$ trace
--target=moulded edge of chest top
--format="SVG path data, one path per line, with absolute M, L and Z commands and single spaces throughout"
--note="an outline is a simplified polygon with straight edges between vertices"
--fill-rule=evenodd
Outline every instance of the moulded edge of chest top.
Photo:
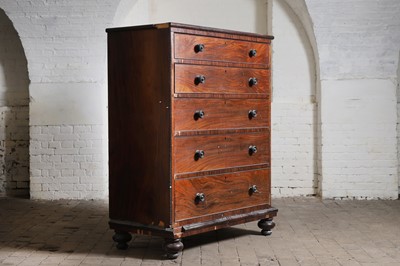
M 170 28 L 172 32 L 178 32 L 191 34 L 211 36 L 214 37 L 219 37 L 243 40 L 260 42 L 269 43 L 275 38 L 270 35 L 266 35 L 255 33 L 224 29 L 209 27 L 192 25 L 188 24 L 179 23 L 171 22 L 166 23 L 152 24 L 136 26 L 132 26 L 111 28 L 107 28 L 106 31 L 107 33 L 119 31 L 130 31 L 134 30 L 155 29 L 161 29 Z
M 203 35 L 214 37 L 219 37 L 226 38 L 243 40 L 261 42 L 270 43 L 274 37 L 269 35 L 257 34 L 259 33 L 244 32 L 233 30 L 214 28 L 210 27 L 198 26 L 176 23 L 167 23 L 171 26 L 171 31 L 190 34 Z

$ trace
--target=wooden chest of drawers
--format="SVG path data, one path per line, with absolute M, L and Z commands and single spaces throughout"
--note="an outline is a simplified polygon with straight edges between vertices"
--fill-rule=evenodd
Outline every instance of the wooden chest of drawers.
M 183 247 L 181 238 L 187 236 L 259 219 L 258 224 L 264 235 L 270 234 L 274 224 L 272 220 L 278 209 L 271 207 L 270 176 L 270 43 L 273 38 L 268 36 L 172 23 L 153 25 L 108 29 L 109 171 L 109 189 L 110 227 L 115 230 L 114 238 L 119 249 L 126 249 L 132 233 L 157 235 L 166 238 L 165 247 L 168 258 L 176 258 Z

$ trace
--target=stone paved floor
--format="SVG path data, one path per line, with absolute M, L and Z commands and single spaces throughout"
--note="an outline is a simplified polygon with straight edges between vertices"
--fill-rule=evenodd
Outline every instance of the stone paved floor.
M 108 206 L 106 201 L 34 201 L 23 199 L 0 199 L 0 265 L 187 265 L 315 265 L 400 265 L 400 201 L 322 201 L 316 198 L 289 198 L 274 200 L 274 206 L 279 208 L 278 216 L 275 220 L 277 225 L 270 237 L 261 236 L 255 222 L 187 238 L 184 240 L 185 248 L 181 257 L 171 261 L 162 259 L 162 238 L 139 236 L 134 237 L 127 251 L 118 251 L 111 239 L 113 233 L 107 225 Z

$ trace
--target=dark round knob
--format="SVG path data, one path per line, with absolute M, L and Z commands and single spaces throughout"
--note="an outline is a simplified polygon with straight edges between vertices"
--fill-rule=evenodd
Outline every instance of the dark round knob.
M 257 110 L 249 110 L 248 117 L 249 115 L 249 119 L 251 119 L 257 117 Z
M 205 48 L 205 45 L 203 44 L 199 44 L 195 45 L 194 49 L 196 53 L 203 52 Z
M 201 202 L 204 202 L 205 201 L 205 197 L 204 193 L 196 193 L 195 198 L 195 203 L 197 204 Z
M 194 119 L 196 120 L 204 118 L 205 114 L 203 110 L 199 110 L 195 111 L 194 115 Z
M 252 155 L 257 152 L 257 147 L 254 145 L 250 145 L 252 146 L 249 146 L 248 150 L 250 155 Z
M 258 81 L 257 82 L 257 78 L 253 77 L 249 79 L 249 84 L 250 86 L 254 86 L 257 85 Z
M 255 49 L 251 49 L 249 52 L 249 56 L 251 57 L 255 57 L 257 55 L 257 51 Z
M 206 79 L 204 75 L 197 75 L 194 80 L 194 82 L 196 85 L 203 84 L 204 84 Z
M 196 161 L 197 160 L 204 158 L 205 154 L 203 150 L 196 150 L 196 151 L 194 156 Z
M 249 193 L 252 194 L 258 192 L 257 187 L 256 185 L 252 185 L 249 189 Z

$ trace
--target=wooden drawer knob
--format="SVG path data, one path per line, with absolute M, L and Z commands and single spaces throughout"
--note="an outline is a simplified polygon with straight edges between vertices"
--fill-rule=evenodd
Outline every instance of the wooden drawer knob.
M 206 113 L 202 110 L 198 110 L 196 111 L 195 111 L 194 115 L 194 119 L 196 120 L 204 118 L 205 114 Z
M 254 86 L 258 84 L 258 82 L 257 78 L 253 77 L 252 76 L 249 80 L 249 86 Z
M 203 75 L 197 75 L 194 80 L 195 85 L 204 84 L 206 80 L 205 76 Z
M 205 45 L 203 44 L 196 44 L 194 48 L 194 49 L 196 53 L 203 52 L 205 48 Z
M 204 193 L 197 193 L 195 197 L 195 203 L 197 204 L 201 202 L 204 202 L 205 201 L 205 197 Z
M 252 185 L 249 189 L 249 194 L 252 195 L 253 193 L 257 193 L 258 192 L 257 187 L 256 185 Z
M 253 154 L 257 153 L 257 147 L 254 145 L 250 145 L 248 149 L 249 155 L 253 155 Z
M 251 49 L 249 52 L 249 57 L 255 57 L 257 55 L 257 51 L 255 49 Z
M 194 157 L 196 161 L 200 159 L 204 158 L 205 154 L 203 150 L 196 150 Z
M 249 110 L 248 116 L 250 120 L 251 119 L 257 117 L 257 110 Z

